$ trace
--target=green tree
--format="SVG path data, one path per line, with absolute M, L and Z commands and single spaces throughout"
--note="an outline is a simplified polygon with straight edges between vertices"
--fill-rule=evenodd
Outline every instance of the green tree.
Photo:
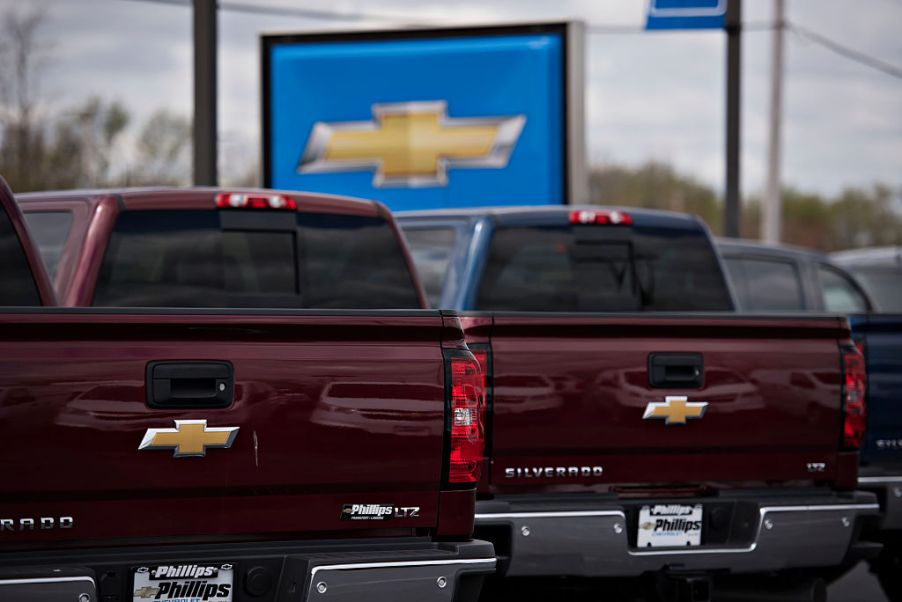
M 829 210 L 831 218 L 831 249 L 840 249 L 871 246 L 902 245 L 902 218 L 893 208 L 893 191 L 888 186 L 877 184 L 868 189 L 852 188 L 845 189 L 830 206 Z
M 144 125 L 136 143 L 136 157 L 123 179 L 127 185 L 157 185 L 182 186 L 190 184 L 191 172 L 191 123 L 189 119 L 165 109 L 155 112 Z
M 35 124 L 39 122 L 37 102 L 38 80 L 48 45 L 40 37 L 40 29 L 45 19 L 43 11 L 33 9 L 25 12 L 9 11 L 0 18 L 0 129 L 0 161 L 11 185 L 29 188 L 39 179 L 33 170 L 36 157 L 40 156 L 43 146 L 43 131 Z
M 713 230 L 719 232 L 721 227 L 719 218 L 721 210 L 717 196 L 712 188 L 687 175 L 677 173 L 672 166 L 657 162 L 649 162 L 637 168 L 632 168 L 621 166 L 603 166 L 592 168 L 590 172 L 590 202 L 598 204 L 630 206 L 686 212 L 700 216 Z

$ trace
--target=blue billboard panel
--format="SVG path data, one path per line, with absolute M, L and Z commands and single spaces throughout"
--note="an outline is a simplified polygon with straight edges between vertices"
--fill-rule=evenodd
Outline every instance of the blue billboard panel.
M 725 24 L 725 18 L 728 0 L 649 0 L 649 5 L 646 26 L 646 30 L 687 29 L 722 29 Z
M 545 204 L 566 202 L 565 30 L 481 35 L 428 35 L 427 31 L 366 34 L 267 36 L 263 40 L 264 184 L 276 188 L 343 194 L 380 200 L 394 210 L 509 204 Z

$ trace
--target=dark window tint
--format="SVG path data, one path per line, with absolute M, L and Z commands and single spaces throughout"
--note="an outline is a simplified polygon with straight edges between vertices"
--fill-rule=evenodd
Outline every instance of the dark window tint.
M 666 228 L 629 228 L 586 226 L 501 228 L 496 231 L 476 302 L 476 308 L 486 310 L 549 311 L 714 311 L 732 309 L 730 297 L 713 250 L 705 233 L 701 231 Z
M 219 211 L 126 211 L 118 219 L 108 247 L 95 292 L 94 306 L 228 307 L 407 308 L 419 306 L 399 245 L 385 221 L 378 218 L 309 214 L 298 214 L 298 227 L 259 229 L 268 220 L 255 218 L 255 229 L 230 228 L 221 229 Z M 284 214 L 271 216 L 285 225 Z
M 375 217 L 348 216 L 300 213 L 299 218 L 303 267 L 301 271 L 302 291 L 305 307 L 334 308 L 419 308 L 420 304 L 413 279 L 404 256 L 400 242 L 394 231 L 384 219 Z
M 741 309 L 752 311 L 798 310 L 804 310 L 805 306 L 799 274 L 793 263 L 777 260 L 740 258 L 730 258 L 725 261 L 731 276 Z
M 441 298 L 447 272 L 452 258 L 456 236 L 456 229 L 448 227 L 441 228 L 417 228 L 405 229 L 405 236 L 421 282 L 425 290 L 429 302 L 432 307 L 437 307 Z
M 39 294 L 29 265 L 19 239 L 5 210 L 0 209 L 0 278 L 2 282 L 0 289 L 0 306 L 28 306 L 41 305 Z
M 902 267 L 894 266 L 870 266 L 868 267 L 855 267 L 849 268 L 862 284 L 871 298 L 876 303 L 878 312 L 902 313 Z
M 69 234 L 73 219 L 72 213 L 68 211 L 49 211 L 45 212 L 28 212 L 24 214 L 25 219 L 33 240 L 38 247 L 48 273 L 52 279 L 56 274 L 60 258 Z
M 822 291 L 824 308 L 830 312 L 853 313 L 868 312 L 868 303 L 859 289 L 847 276 L 836 269 L 826 265 L 820 264 L 817 269 Z

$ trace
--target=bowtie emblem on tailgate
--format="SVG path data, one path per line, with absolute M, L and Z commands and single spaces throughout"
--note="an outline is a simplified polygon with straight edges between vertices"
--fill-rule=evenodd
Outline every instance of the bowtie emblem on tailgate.
M 207 448 L 229 448 L 232 444 L 240 427 L 207 427 L 207 420 L 175 420 L 175 428 L 148 428 L 138 450 L 147 450 L 160 449 L 173 450 L 173 457 L 205 457 Z
M 665 419 L 665 425 L 685 425 L 690 418 L 703 418 L 709 402 L 689 402 L 687 396 L 666 396 L 664 402 L 649 402 L 646 407 L 643 417 L 643 419 Z

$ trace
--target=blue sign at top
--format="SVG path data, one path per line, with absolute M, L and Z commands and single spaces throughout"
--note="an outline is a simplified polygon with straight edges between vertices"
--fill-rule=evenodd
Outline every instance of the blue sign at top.
M 394 210 L 508 204 L 565 203 L 565 48 L 564 31 L 556 32 L 531 31 L 520 34 L 429 36 L 427 32 L 354 38 L 354 34 L 338 34 L 335 39 L 312 36 L 264 36 L 264 184 L 276 188 L 333 193 L 380 200 Z
M 646 26 L 646 30 L 683 29 L 722 29 L 724 25 L 728 0 L 649 0 L 648 16 Z

